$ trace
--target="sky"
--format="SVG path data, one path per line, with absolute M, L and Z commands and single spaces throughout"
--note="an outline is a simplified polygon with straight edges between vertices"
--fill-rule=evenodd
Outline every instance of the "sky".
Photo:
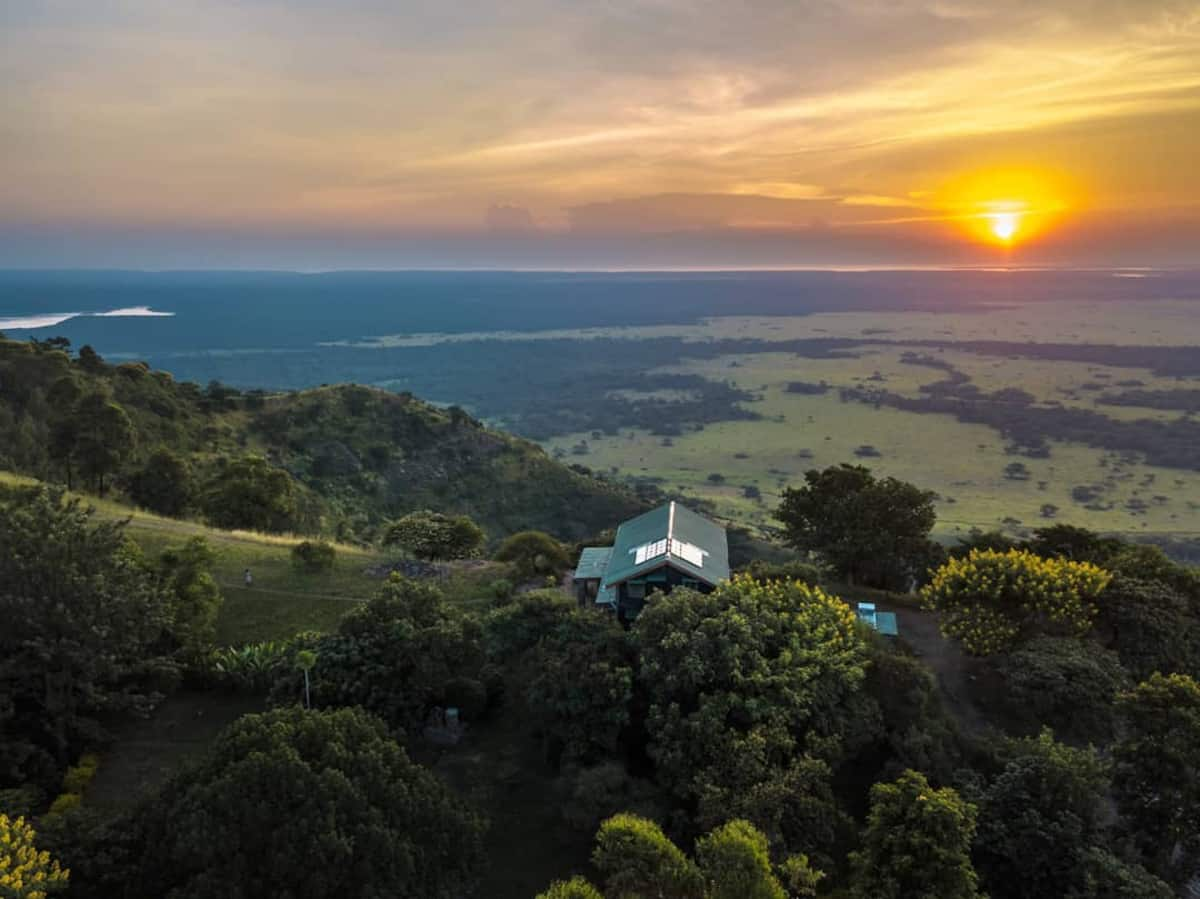
M 1200 265 L 1200 0 L 475 0 L 466 4 L 440 0 L 170 0 L 18 0 L 0 5 L 0 267 L 272 268 L 439 267 L 589 268 L 991 264 Z

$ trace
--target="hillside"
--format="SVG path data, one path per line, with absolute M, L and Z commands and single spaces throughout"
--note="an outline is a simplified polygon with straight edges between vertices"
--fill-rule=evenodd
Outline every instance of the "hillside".
M 384 521 L 422 507 L 469 515 L 483 526 L 492 540 L 531 527 L 573 540 L 591 535 L 640 510 L 644 504 L 629 491 L 553 460 L 533 443 L 486 428 L 459 409 L 440 409 L 409 395 L 349 385 L 278 394 L 242 392 L 214 383 L 202 388 L 136 361 L 109 365 L 86 346 L 75 356 L 64 339 L 22 342 L 0 339 L 0 468 L 46 480 L 86 486 L 102 495 L 113 490 L 130 501 L 178 516 L 209 518 L 226 511 L 215 493 L 222 479 L 248 456 L 261 456 L 268 464 L 252 470 L 255 477 L 286 471 L 287 505 L 269 520 L 270 529 L 325 534 L 349 541 L 369 540 Z

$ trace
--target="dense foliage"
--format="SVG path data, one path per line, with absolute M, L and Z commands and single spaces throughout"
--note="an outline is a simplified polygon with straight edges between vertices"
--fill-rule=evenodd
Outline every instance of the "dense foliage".
M 48 489 L 38 489 L 12 502 L 0 503 L 0 701 L 0 787 L 32 780 L 52 789 L 60 772 L 85 743 L 99 736 L 98 716 L 122 710 L 143 710 L 151 707 L 174 681 L 176 668 L 169 656 L 177 643 L 200 639 L 192 600 L 185 598 L 186 636 L 179 642 L 172 635 L 179 598 L 145 563 L 136 547 L 124 537 L 122 524 L 94 521 L 91 510 Z
M 937 559 L 937 547 L 928 539 L 936 518 L 933 493 L 891 477 L 878 479 L 864 466 L 844 465 L 806 472 L 804 487 L 785 489 L 776 517 L 783 524 L 787 542 L 798 550 L 816 552 L 827 565 L 850 582 L 903 589 Z
M 571 567 L 572 561 L 563 545 L 546 533 L 535 531 L 524 531 L 510 536 L 503 541 L 493 557 L 497 561 L 511 565 L 517 577 L 526 580 L 537 577 L 558 576 Z
M 643 503 L 630 492 L 554 461 L 533 444 L 484 428 L 460 410 L 441 410 L 407 395 L 350 385 L 273 396 L 230 388 L 213 381 L 205 389 L 139 363 L 108 364 L 86 345 L 73 357 L 66 341 L 21 342 L 0 340 L 0 468 L 99 491 L 116 484 L 135 502 L 161 514 L 176 515 L 199 511 L 220 525 L 324 533 L 341 538 L 376 537 L 386 522 L 416 509 L 434 508 L 447 514 L 468 514 L 496 537 L 533 527 L 569 539 L 580 539 L 644 509 Z M 261 512 L 243 500 L 242 486 L 269 501 Z M 245 461 L 248 454 L 266 460 L 266 467 Z
M 815 887 L 823 875 L 811 869 L 803 857 L 793 857 L 777 868 L 772 863 L 766 837 L 747 821 L 734 819 L 696 840 L 695 859 L 688 858 L 653 821 L 630 814 L 618 814 L 603 822 L 597 834 L 593 863 L 604 878 L 604 894 L 581 877 L 555 883 L 537 899 L 641 899 L 648 896 L 663 899 L 784 899 L 815 895 Z
M 977 655 L 992 655 L 1040 634 L 1081 635 L 1088 631 L 1096 614 L 1095 601 L 1112 576 L 1093 564 L 1059 559 L 1045 559 L 1023 550 L 1006 551 L 974 550 L 965 558 L 951 559 L 936 572 L 921 593 L 926 606 L 940 612 L 942 633 L 960 641 L 968 652 Z
M 830 849 L 840 818 L 828 792 L 829 768 L 871 737 L 877 724 L 875 711 L 861 695 L 867 661 L 866 646 L 847 605 L 818 589 L 795 582 L 758 582 L 747 576 L 736 576 L 707 595 L 679 588 L 666 597 L 652 598 L 634 625 L 633 635 L 640 657 L 639 679 L 647 698 L 648 748 L 659 782 L 695 811 L 700 827 L 711 827 L 733 816 L 744 817 L 795 850 L 812 853 Z
M 906 771 L 895 783 L 879 783 L 871 788 L 871 807 L 861 849 L 851 855 L 854 895 L 860 899 L 975 899 L 980 896 L 977 876 L 971 862 L 970 849 L 975 829 L 976 809 L 950 788 L 934 789 L 920 772 Z
M 482 866 L 482 822 L 429 773 L 412 762 L 378 719 L 354 709 L 315 713 L 293 708 L 242 718 L 219 736 L 200 761 L 172 777 L 130 823 L 138 831 L 141 852 L 130 894 L 137 897 L 184 897 L 191 899 L 251 899 L 263 896 L 291 896 L 299 899 L 340 896 L 460 899 L 475 881 Z
M 480 623 L 446 603 L 440 592 L 430 584 L 394 577 L 382 587 L 376 597 L 345 615 L 335 633 L 313 638 L 295 648 L 314 651 L 317 659 L 310 673 L 312 703 L 315 708 L 360 706 L 395 726 L 418 731 L 430 709 L 437 705 L 458 705 L 457 696 L 465 692 L 481 698 L 484 656 Z M 281 701 L 299 702 L 304 693 L 301 672 L 284 672 L 276 684 L 275 697 Z M 481 713 L 482 699 L 477 699 L 464 715 Z
M 0 895 L 6 899 L 44 899 L 49 894 L 64 889 L 69 879 L 69 871 L 62 869 L 58 861 L 52 858 L 48 852 L 38 850 L 35 844 L 36 835 L 31 825 L 22 818 L 11 819 L 0 811 Z
M 1189 879 L 1200 865 L 1200 684 L 1182 673 L 1165 676 L 1156 672 L 1146 681 L 1118 697 L 1118 711 L 1123 723 L 1123 736 L 1112 748 L 1115 760 L 1114 793 L 1130 833 L 1154 872 L 1175 883 Z
M 409 513 L 386 527 L 382 541 L 387 545 L 397 545 L 410 552 L 418 558 L 428 560 L 443 560 L 468 558 L 476 554 L 485 540 L 485 533 L 466 515 L 450 516 L 428 510 L 420 510 Z

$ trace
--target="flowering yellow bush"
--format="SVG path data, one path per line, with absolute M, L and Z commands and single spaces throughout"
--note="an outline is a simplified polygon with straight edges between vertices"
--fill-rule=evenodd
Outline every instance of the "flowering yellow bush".
M 0 896 L 4 899 L 45 899 L 49 892 L 63 888 L 67 884 L 69 872 L 60 868 L 58 862 L 51 859 L 48 852 L 39 852 L 34 845 L 35 833 L 22 817 L 12 819 L 0 813 Z
M 1011 648 L 1016 642 L 1041 633 L 1080 635 L 1088 631 L 1097 612 L 1094 601 L 1109 583 L 1112 575 L 1093 564 L 1059 559 L 1045 559 L 1023 550 L 974 550 L 965 558 L 953 559 L 939 569 L 921 593 L 924 605 L 942 614 L 941 630 L 945 636 L 958 639 L 967 651 L 975 655 L 989 655 Z

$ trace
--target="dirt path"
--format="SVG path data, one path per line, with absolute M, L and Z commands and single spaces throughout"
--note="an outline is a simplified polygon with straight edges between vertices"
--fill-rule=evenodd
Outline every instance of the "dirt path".
M 941 635 L 936 613 L 879 602 L 878 609 L 896 612 L 900 638 L 911 646 L 916 656 L 934 672 L 948 708 L 963 729 L 968 733 L 977 735 L 987 729 L 989 723 L 971 698 L 971 688 L 973 663 L 956 644 Z

